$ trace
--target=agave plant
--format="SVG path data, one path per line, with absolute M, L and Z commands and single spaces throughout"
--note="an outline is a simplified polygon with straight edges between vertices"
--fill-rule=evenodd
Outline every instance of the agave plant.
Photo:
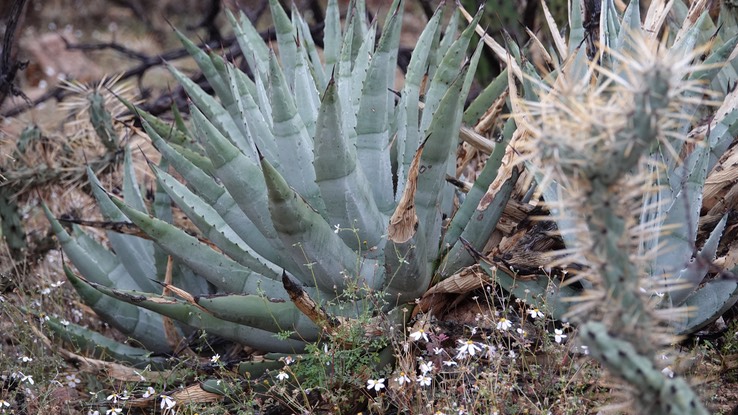
M 581 341 L 607 369 L 631 385 L 637 413 L 708 413 L 683 379 L 664 376 L 656 356 L 680 334 L 691 334 L 716 320 L 738 301 L 737 268 L 711 273 L 731 206 L 721 202 L 722 209 L 702 239 L 698 239 L 702 196 L 709 171 L 718 176 L 723 169 L 718 164 L 738 130 L 735 89 L 737 61 L 729 59 L 738 42 L 735 21 L 729 11 L 720 14 L 722 20 L 715 25 L 708 14 L 707 2 L 693 2 L 690 8 L 682 2 L 651 1 L 645 20 L 641 21 L 639 1 L 631 1 L 621 16 L 612 0 L 597 2 L 571 2 L 568 40 L 563 37 L 555 21 L 548 19 L 554 49 L 541 51 L 552 72 L 539 72 L 512 43 L 505 49 L 488 37 L 484 40 L 503 58 L 511 63 L 508 76 L 513 117 L 517 126 L 504 163 L 490 189 L 498 188 L 504 181 L 516 176 L 532 177 L 558 229 L 565 249 L 550 253 L 548 267 L 559 267 L 570 276 L 555 297 L 550 295 L 550 281 L 544 275 L 521 282 L 493 268 L 494 262 L 479 255 L 483 266 L 503 286 L 521 298 L 540 302 L 547 298 L 553 314 L 568 317 L 580 325 Z M 670 24 L 670 35 L 659 41 L 659 36 Z
M 172 126 L 132 107 L 140 115 L 144 128 L 162 156 L 159 165 L 150 164 L 158 184 L 151 215 L 137 186 L 129 152 L 124 165 L 123 201 L 107 193 L 90 171 L 90 181 L 104 218 L 116 226 L 108 234 L 112 252 L 76 227 L 70 235 L 47 209 L 47 215 L 65 253 L 81 276 L 66 268 L 67 276 L 85 302 L 107 322 L 150 351 L 171 352 L 185 334 L 198 330 L 264 351 L 296 353 L 344 320 L 391 309 L 422 296 L 435 276 L 450 274 L 474 260 L 469 256 L 452 261 L 444 259 L 459 236 L 443 238 L 443 220 L 452 216 L 456 189 L 445 178 L 455 174 L 456 149 L 462 117 L 477 117 L 502 91 L 498 82 L 464 113 L 464 105 L 482 47 L 466 58 L 478 17 L 461 34 L 456 33 L 460 13 L 455 10 L 441 37 L 442 8 L 435 12 L 417 41 L 400 94 L 392 92 L 404 2 L 394 0 L 375 46 L 376 26 L 366 21 L 363 1 L 352 2 L 342 30 L 337 0 L 328 1 L 321 59 L 305 20 L 293 9 L 291 19 L 276 0 L 270 0 L 279 53 L 278 58 L 246 18 L 229 16 L 253 79 L 216 54 L 204 52 L 180 34 L 181 39 L 213 87 L 216 97 L 208 95 L 176 68 L 169 68 L 192 99 L 190 124 L 180 119 Z M 469 198 L 461 205 L 467 215 L 453 219 L 452 228 L 482 249 L 511 192 L 514 179 L 506 182 L 484 216 L 471 216 L 479 199 Z M 195 236 L 172 224 L 171 200 L 199 230 Z M 499 156 L 485 166 L 487 185 L 502 161 Z

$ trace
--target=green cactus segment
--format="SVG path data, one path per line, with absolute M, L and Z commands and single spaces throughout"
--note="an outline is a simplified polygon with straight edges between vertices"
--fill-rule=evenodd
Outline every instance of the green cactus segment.
M 22 223 L 22 219 L 17 205 L 13 199 L 14 190 L 8 186 L 0 187 L 0 241 L 5 240 L 8 247 L 14 254 L 20 253 L 26 246 L 26 234 Z
M 401 7 L 402 1 L 395 1 L 385 24 L 377 49 L 372 57 L 363 87 L 356 124 L 356 143 L 358 160 L 360 165 L 365 172 L 372 172 L 374 178 L 371 182 L 374 199 L 380 212 L 390 214 L 394 209 L 394 198 L 390 154 L 387 150 L 390 144 L 389 135 L 389 105 L 392 98 L 389 89 L 387 73 L 394 39 L 401 26 L 401 22 L 398 18 L 398 11 L 397 7 Z
M 297 110 L 297 106 L 310 105 L 303 102 L 295 102 L 295 98 L 288 86 L 274 55 L 270 59 L 270 65 L 271 95 L 274 136 L 277 144 L 277 162 L 291 186 L 307 200 L 310 205 L 321 213 L 325 213 L 325 204 L 321 198 L 319 189 L 315 182 L 315 173 L 312 163 L 314 145 L 302 120 Z
M 288 299 L 276 298 L 270 298 L 260 295 L 229 295 L 227 296 L 201 297 L 195 299 L 198 305 L 216 317 L 228 321 L 265 330 L 274 333 L 291 332 L 291 338 L 312 342 L 317 341 L 322 331 Z
M 107 296 L 176 320 L 196 329 L 206 329 L 208 333 L 261 350 L 272 350 L 285 353 L 298 353 L 304 351 L 304 342 L 290 339 L 281 340 L 273 333 L 261 329 L 250 327 L 220 319 L 190 303 L 177 299 L 153 294 L 113 289 L 97 284 L 89 283 L 90 288 L 97 290 L 103 295 Z
M 125 335 L 134 339 L 147 349 L 157 353 L 168 353 L 172 351 L 172 347 L 161 334 L 165 331 L 161 314 L 140 308 L 105 295 L 91 287 L 92 282 L 84 281 L 73 273 L 65 264 L 64 271 L 67 278 L 85 303 L 105 321 Z
M 709 413 L 686 382 L 680 378 L 667 378 L 659 369 L 655 367 L 651 360 L 639 354 L 630 343 L 619 339 L 608 333 L 606 328 L 602 323 L 590 322 L 580 326 L 580 336 L 582 343 L 588 347 L 592 356 L 596 358 L 613 374 L 625 380 L 636 389 L 634 396 L 638 407 L 642 413 L 673 415 L 682 414 L 697 415 Z
M 270 275 L 262 276 L 232 260 L 180 229 L 172 225 L 131 208 L 119 200 L 112 198 L 113 202 L 123 211 L 125 215 L 163 248 L 170 255 L 176 258 L 224 292 L 232 293 L 249 292 L 258 292 L 259 289 L 270 290 L 270 295 L 278 290 L 274 281 L 269 279 Z
M 118 150 L 118 135 L 113 126 L 112 118 L 109 112 L 105 106 L 105 100 L 103 95 L 96 91 L 88 96 L 90 107 L 89 115 L 91 123 L 97 136 L 108 151 L 114 151 Z
M 332 227 L 293 190 L 289 186 L 282 176 L 263 158 L 261 163 L 269 195 L 269 210 L 276 230 L 285 247 L 286 252 L 290 253 L 294 261 L 303 264 L 307 272 L 297 276 L 303 284 L 312 285 L 314 280 L 317 287 L 326 292 L 339 294 L 346 285 L 347 280 L 357 279 L 360 285 L 366 284 L 369 288 L 376 289 L 380 288 L 383 280 L 383 273 L 376 260 L 363 258 L 344 243 Z
M 370 185 L 362 169 L 357 168 L 356 146 L 350 145 L 344 132 L 340 116 L 340 107 L 336 83 L 331 79 L 325 92 L 317 120 L 315 139 L 315 156 L 313 162 L 322 199 L 326 201 L 326 210 L 331 225 L 348 229 L 357 229 L 357 234 L 349 231 L 338 232 L 341 239 L 356 252 L 382 245 L 381 237 L 385 230 L 386 219 L 377 208 Z
M 98 333 L 73 323 L 62 321 L 54 317 L 47 316 L 44 325 L 50 329 L 56 337 L 60 339 L 74 350 L 98 359 L 113 360 L 126 364 L 138 369 L 149 367 L 154 370 L 161 370 L 170 367 L 171 363 L 164 357 L 153 356 L 150 350 L 130 346 L 110 339 Z

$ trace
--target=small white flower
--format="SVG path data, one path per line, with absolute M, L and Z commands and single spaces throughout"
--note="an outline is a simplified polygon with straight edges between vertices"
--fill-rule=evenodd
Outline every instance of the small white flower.
M 424 362 L 420 364 L 419 368 L 423 375 L 425 375 L 433 371 L 434 368 L 433 363 L 434 362 Z
M 167 411 L 171 410 L 176 404 L 176 403 L 177 402 L 167 395 L 162 394 L 160 397 L 161 398 L 160 409 Z
M 31 375 L 23 375 L 21 372 L 21 382 L 26 382 L 30 384 L 30 385 L 34 385 L 35 382 L 34 381 Z
M 210 360 L 212 362 L 210 363 L 217 364 L 220 360 L 220 355 L 218 354 L 216 354 L 212 356 Z
M 386 378 L 381 378 L 377 380 L 369 379 L 367 382 L 367 389 L 370 390 L 374 389 L 377 392 L 381 391 L 380 390 L 385 388 L 384 382 Z
M 334 233 L 337 234 L 339 233 L 340 229 L 340 224 L 336 224 L 334 227 Z
M 422 339 L 428 343 L 429 339 L 427 334 L 422 328 L 417 331 L 410 334 L 410 336 L 414 341 L 418 341 L 422 338 L 424 338 Z
M 294 359 L 292 356 L 286 356 L 284 359 L 284 363 L 287 365 L 293 364 L 295 360 Z
M 435 347 L 433 350 L 434 354 L 437 355 L 438 355 L 444 352 L 444 350 L 443 348 Z
M 500 318 L 496 326 L 498 330 L 505 331 L 512 327 L 512 322 L 506 318 L 502 317 L 503 318 Z
M 430 386 L 431 382 L 431 378 L 427 376 L 424 375 L 417 378 L 417 382 L 422 386 Z
M 543 318 L 544 316 L 544 314 L 537 308 L 533 308 L 535 309 L 529 309 L 528 312 L 533 319 L 538 318 Z
M 151 386 L 148 386 L 146 390 L 142 396 L 144 398 L 148 398 L 156 394 L 156 393 L 155 389 Z
M 556 343 L 561 343 L 563 339 L 567 337 L 567 335 L 563 334 L 563 330 L 559 329 L 555 329 L 554 332 L 555 332 L 554 339 Z
M 517 355 L 513 350 L 509 350 L 508 355 L 509 357 L 513 359 L 517 357 Z
M 93 410 L 95 411 L 89 410 L 91 411 L 88 411 L 87 415 L 100 415 L 100 412 L 97 410 Z
M 70 322 L 64 319 L 60 319 L 59 322 L 61 324 L 66 327 L 67 326 L 71 323 Z
M 411 380 L 410 379 L 406 374 L 405 372 L 401 371 L 399 375 L 399 376 L 394 379 L 400 386 L 402 386 L 406 383 L 410 383 Z
M 1 400 L 0 398 L 0 408 L 10 407 L 10 403 L 4 400 Z M 4 412 L 4 409 L 3 410 Z
M 74 388 L 75 387 L 82 382 L 77 378 L 75 374 L 71 374 L 66 376 L 65 377 L 67 381 L 67 385 L 70 387 Z
M 458 366 L 458 363 L 456 361 L 450 360 L 446 360 L 448 361 L 443 361 L 443 365 L 448 367 L 457 366 Z
M 482 349 L 473 341 L 471 340 L 462 341 L 464 340 L 458 340 L 461 346 L 457 348 L 458 351 L 457 358 L 463 358 L 468 355 L 473 356 Z
M 663 374 L 669 378 L 673 378 L 674 377 L 674 373 L 671 369 L 671 368 L 667 366 L 661 371 Z
M 122 413 L 122 408 L 111 408 L 106 411 L 106 415 L 113 415 Z
M 22 356 L 18 358 L 21 362 L 26 363 L 34 361 L 32 360 L 34 359 L 26 356 Z
M 288 379 L 289 377 L 289 376 L 286 372 L 282 371 L 281 370 L 277 376 L 277 380 L 280 381 L 282 381 Z

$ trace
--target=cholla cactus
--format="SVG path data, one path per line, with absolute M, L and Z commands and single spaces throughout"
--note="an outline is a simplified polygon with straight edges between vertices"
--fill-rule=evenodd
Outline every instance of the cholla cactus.
M 399 102 L 391 92 L 404 2 L 394 1 L 375 47 L 375 27 L 366 24 L 362 1 L 352 3 L 342 38 L 337 0 L 328 2 L 322 64 L 307 26 L 296 11 L 290 19 L 276 0 L 270 3 L 280 51 L 278 60 L 247 19 L 230 16 L 253 79 L 217 55 L 204 52 L 182 36 L 184 43 L 215 90 L 217 99 L 207 94 L 175 68 L 170 69 L 192 98 L 191 125 L 179 121 L 174 128 L 147 114 L 139 112 L 148 135 L 162 155 L 162 164 L 151 167 L 159 184 L 151 216 L 147 211 L 128 156 L 125 165 L 124 202 L 107 194 L 91 172 L 89 179 L 103 215 L 121 231 L 135 226 L 147 235 L 147 239 L 115 232 L 108 233 L 114 254 L 75 228 L 71 235 L 46 211 L 63 249 L 82 276 L 66 273 L 82 297 L 102 318 L 150 350 L 166 353 L 176 347 L 180 335 L 199 329 L 226 339 L 266 351 L 297 353 L 345 318 L 390 309 L 419 297 L 428 287 L 447 253 L 441 239 L 444 216 L 451 216 L 455 193 L 445 176 L 455 171 L 455 151 L 465 100 L 482 47 L 467 61 L 467 52 L 476 22 L 457 37 L 458 14 L 454 14 L 441 40 L 441 9 L 434 15 L 420 37 L 411 58 Z M 198 238 L 171 224 L 170 200 L 176 204 L 199 230 Z M 489 226 L 479 227 L 467 217 L 455 225 L 476 239 Z M 494 228 L 508 197 L 503 195 L 494 204 L 487 221 Z M 181 182 L 167 171 L 170 165 L 185 180 Z M 346 305 L 342 295 L 351 292 L 354 304 Z M 488 170 L 494 172 L 500 163 L 489 162 Z M 174 329 L 164 315 L 180 323 Z M 364 297 L 381 297 L 378 305 Z
M 630 3 L 620 19 L 613 1 L 603 0 L 596 31 L 582 26 L 581 2 L 571 2 L 569 46 L 549 19 L 557 55 L 547 57 L 557 70 L 541 75 L 520 58 L 508 77 L 516 131 L 497 183 L 524 168 L 534 177 L 566 244 L 566 251 L 555 252 L 550 266 L 578 265 L 567 284 L 580 284 L 585 290 L 572 301 L 567 315 L 580 325 L 581 340 L 608 370 L 633 386 L 633 405 L 638 413 L 681 414 L 708 413 L 685 382 L 662 375 L 655 356 L 674 342 L 676 333 L 690 333 L 712 322 L 738 300 L 738 286 L 734 278 L 704 281 L 726 221 L 724 217 L 698 252 L 695 248 L 702 190 L 708 172 L 732 141 L 735 127 L 735 90 L 725 95 L 711 90 L 723 91 L 738 78 L 728 59 L 738 39 L 720 39 L 706 11 L 706 2 L 695 2 L 689 10 L 680 2 L 653 1 L 642 24 L 637 0 Z M 670 5 L 682 25 L 675 27 L 675 37 L 659 41 Z M 584 36 L 595 36 L 598 47 L 591 62 L 581 46 Z M 697 122 L 706 113 L 712 114 L 708 121 Z

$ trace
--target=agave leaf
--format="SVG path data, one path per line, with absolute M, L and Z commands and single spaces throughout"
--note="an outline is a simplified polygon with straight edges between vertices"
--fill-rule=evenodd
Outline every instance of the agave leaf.
M 467 125 L 474 125 L 479 119 L 502 93 L 507 89 L 508 83 L 508 79 L 507 68 L 505 68 L 491 83 L 487 85 L 483 91 L 471 102 L 465 111 L 463 121 Z
M 302 264 L 307 271 L 297 276 L 303 284 L 309 285 L 314 282 L 320 289 L 328 293 L 340 293 L 341 287 L 346 287 L 346 278 L 357 278 L 360 285 L 365 284 L 374 290 L 381 286 L 383 275 L 377 261 L 363 258 L 344 243 L 331 226 L 296 193 L 288 185 L 282 176 L 262 157 L 261 163 L 269 195 L 268 205 L 275 228 L 286 250 L 295 262 Z
M 194 237 L 189 235 L 179 228 L 131 208 L 115 198 L 112 198 L 113 202 L 143 231 L 155 241 L 170 255 L 176 258 L 224 292 L 231 293 L 242 293 L 264 291 L 271 295 L 280 292 L 281 284 L 270 279 L 271 275 L 261 275 L 230 259 Z
M 110 231 L 107 235 L 111 245 L 121 263 L 136 285 L 128 288 L 152 292 L 157 288 L 151 279 L 156 279 L 157 275 L 154 259 L 154 250 L 152 242 L 132 235 L 125 235 Z M 87 173 L 93 194 L 96 199 L 102 215 L 106 220 L 114 222 L 130 222 L 126 216 L 115 205 L 104 191 L 92 170 L 88 166 Z M 85 275 L 86 273 L 80 270 Z
M 372 25 L 370 30 L 366 34 L 359 48 L 355 59 L 351 68 L 351 78 L 350 85 L 351 94 L 345 96 L 341 95 L 341 99 L 347 100 L 350 105 L 350 113 L 352 125 L 356 125 L 357 117 L 359 113 L 360 101 L 362 97 L 364 85 L 367 77 L 370 63 L 372 61 L 376 38 L 375 34 L 376 30 L 376 21 Z M 352 128 L 350 132 L 355 141 L 355 132 Z
M 426 243 L 429 261 L 435 261 L 438 256 L 439 244 L 438 237 L 441 233 L 442 214 L 441 209 L 445 187 L 450 185 L 445 182 L 445 177 L 447 173 L 447 165 L 456 146 L 461 119 L 459 109 L 463 104 L 461 93 L 468 67 L 466 65 L 447 91 L 436 111 L 429 129 L 429 137 L 422 155 L 416 200 L 416 207 L 419 221 L 424 224 L 426 235 Z
M 295 77 L 293 87 L 295 101 L 300 117 L 303 121 L 309 137 L 313 137 L 315 130 L 315 122 L 320 104 L 320 95 L 316 87 L 315 80 L 311 72 L 305 48 L 298 44 L 297 61 L 295 69 Z
M 497 189 L 489 188 L 479 202 L 474 213 L 461 234 L 460 240 L 466 240 L 467 244 L 477 250 L 483 249 L 491 234 L 495 229 L 514 188 L 520 173 L 519 169 L 513 167 L 510 177 Z M 475 259 L 469 252 L 465 245 L 454 240 L 454 244 L 446 257 L 443 269 L 448 271 L 442 272 L 442 276 L 449 276 L 461 268 L 473 264 Z
M 274 55 L 272 55 L 270 61 L 271 96 L 274 134 L 278 149 L 277 156 L 287 181 L 316 209 L 323 214 L 326 210 L 318 187 L 315 182 L 315 170 L 310 162 L 313 158 L 314 144 L 309 135 L 297 109 L 294 97 L 289 88 Z M 299 105 L 306 105 L 304 102 Z
M 693 333 L 705 327 L 713 322 L 726 312 L 738 302 L 738 282 L 730 279 L 717 279 L 709 282 L 692 293 L 680 306 L 686 307 L 688 311 L 688 317 L 683 321 L 677 323 L 677 333 L 681 335 Z
M 686 267 L 680 271 L 676 277 L 674 283 L 679 282 L 688 286 L 681 289 L 673 290 L 668 293 L 670 299 L 675 305 L 679 304 L 690 294 L 694 291 L 703 280 L 709 270 L 709 265 L 715 258 L 716 252 L 727 221 L 727 213 L 716 226 L 711 233 L 700 252 L 697 254 L 697 258 L 692 258 Z
M 562 319 L 570 308 L 570 300 L 580 296 L 580 292 L 570 285 L 564 286 L 545 277 L 541 277 L 533 279 L 519 279 L 506 273 L 492 264 L 480 253 L 473 248 L 462 237 L 461 242 L 478 262 L 483 270 L 493 279 L 496 284 L 533 308 L 548 309 L 554 319 Z
M 81 245 L 67 233 L 45 204 L 44 202 L 42 205 L 47 218 L 52 226 L 52 230 L 55 234 L 64 252 L 83 276 L 89 280 L 106 285 L 113 285 L 113 281 L 119 286 L 128 289 L 140 289 L 138 282 L 127 272 L 125 268 L 114 255 L 92 256 L 98 252 L 100 247 L 93 251 L 87 251 L 88 244 Z
M 271 12 L 278 44 L 279 54 L 287 85 L 293 85 L 295 78 L 295 70 L 297 59 L 297 52 L 295 40 L 298 38 L 290 19 L 278 0 L 269 0 L 269 4 Z
M 344 131 L 355 137 L 356 113 L 353 109 L 351 98 L 352 96 L 352 84 L 353 80 L 352 71 L 352 62 L 351 52 L 352 44 L 349 37 L 347 35 L 342 42 L 339 61 L 334 68 L 334 74 L 339 90 L 339 97 L 341 98 L 342 118 L 344 125 Z M 353 30 L 354 23 L 355 19 L 351 19 L 346 30 Z
M 164 329 L 161 315 L 109 297 L 92 288 L 91 284 L 97 284 L 84 279 L 84 280 L 73 273 L 65 264 L 64 271 L 67 278 L 85 303 L 91 308 L 105 321 L 125 335 L 130 337 L 141 343 L 143 347 L 156 353 L 171 353 L 172 347 L 163 336 Z
M 455 245 L 465 229 L 469 228 L 469 232 L 472 232 L 470 225 L 475 222 L 470 221 L 475 211 L 479 208 L 479 204 L 491 183 L 493 182 L 497 175 L 506 151 L 506 148 L 516 128 L 514 120 L 511 117 L 506 123 L 504 128 L 502 141 L 497 143 L 493 151 L 470 191 L 467 194 L 465 199 L 455 214 L 444 236 L 444 240 L 443 245 L 444 249 Z M 470 239 L 471 235 L 467 235 L 466 240 L 474 240 L 479 236 L 474 236 Z M 478 249 L 483 248 L 473 243 L 471 244 Z
M 293 12 L 293 15 L 297 15 L 297 27 L 299 38 L 301 39 L 304 46 L 304 50 L 309 58 L 309 65 L 307 65 L 308 71 L 313 77 L 316 89 L 319 90 L 323 90 L 327 85 L 327 76 L 322 63 L 308 24 L 302 16 Z M 323 30 L 330 30 L 326 26 Z
M 202 128 L 201 134 L 207 137 L 206 150 L 210 156 L 218 177 L 240 209 L 251 221 L 261 235 L 263 235 L 276 252 L 284 252 L 284 246 L 276 232 L 269 212 L 267 200 L 267 191 L 261 169 L 245 156 L 214 128 L 208 128 L 209 124 L 204 122 L 204 117 L 197 109 L 193 108 L 192 115 L 196 128 Z M 291 260 L 289 256 L 285 256 L 278 263 L 294 274 L 301 272 L 302 268 Z M 267 258 L 266 253 L 258 252 Z
M 213 88 L 216 94 L 220 99 L 224 107 L 228 107 L 232 102 L 232 97 L 227 84 L 215 67 L 211 57 L 204 51 L 190 40 L 182 33 L 175 28 L 174 32 L 176 36 L 185 48 L 189 55 L 193 58 L 205 77 Z
M 263 79 L 268 72 L 268 67 L 269 49 L 261 36 L 252 24 L 247 16 L 241 11 L 237 20 L 230 10 L 226 10 L 226 14 L 234 30 L 237 41 L 249 66 L 254 73 L 256 78 Z
M 420 87 L 427 70 L 429 57 L 431 53 L 431 48 L 440 26 L 441 10 L 439 6 L 419 37 L 408 65 L 405 81 L 401 96 L 401 112 L 404 116 L 398 119 L 397 152 L 400 163 L 397 174 L 398 187 L 395 197 L 399 199 L 403 194 L 403 187 L 406 181 L 406 175 L 412 163 L 413 157 L 421 142 L 420 133 L 418 129 L 419 123 Z
M 599 43 L 598 47 L 601 51 L 610 50 L 617 45 L 618 36 L 620 33 L 620 23 L 617 10 L 613 0 L 605 0 L 602 2 L 599 21 Z M 614 61 L 607 53 L 603 53 L 601 59 L 601 65 L 610 68 L 613 66 Z
M 175 68 L 170 65 L 169 70 L 175 78 L 182 86 L 196 106 L 204 112 L 208 119 L 221 133 L 227 137 L 247 156 L 251 158 L 255 161 L 256 157 L 252 145 L 248 143 L 233 119 L 223 106 L 211 96 L 204 91 L 195 83 Z
M 583 43 L 585 34 L 585 30 L 583 26 L 582 14 L 582 5 L 580 1 L 569 2 L 569 43 L 568 41 L 569 49 L 569 55 L 573 55 L 580 47 Z
M 259 329 L 223 320 L 216 317 L 196 306 L 185 301 L 169 297 L 153 294 L 114 289 L 90 282 L 90 286 L 106 296 L 141 307 L 171 318 L 197 329 L 204 330 L 211 334 L 261 350 L 272 350 L 277 352 L 298 353 L 304 350 L 305 342 L 289 339 L 280 339 L 273 333 Z
M 315 169 L 317 182 L 323 200 L 331 202 L 326 204 L 326 210 L 330 225 L 338 227 L 357 229 L 357 233 L 343 231 L 339 233 L 343 241 L 357 252 L 368 248 L 377 247 L 382 244 L 381 238 L 385 228 L 386 217 L 380 213 L 374 201 L 370 185 L 362 170 L 357 167 L 356 148 L 349 141 L 342 128 L 339 99 L 335 82 L 330 81 L 323 98 L 318 116 L 315 138 L 315 157 L 313 162 Z
M 67 322 L 62 323 L 58 318 L 48 316 L 44 324 L 61 340 L 75 349 L 98 359 L 109 360 L 124 363 L 138 369 L 149 367 L 154 370 L 161 370 L 171 366 L 166 358 L 152 355 L 150 350 L 130 346 L 110 339 L 96 332 L 73 323 Z
M 147 122 L 153 130 L 163 137 L 167 137 L 170 142 L 177 144 L 183 145 L 186 143 L 194 143 L 194 141 L 186 134 L 176 128 L 172 125 L 163 121 L 149 113 L 137 107 L 122 97 L 117 97 L 129 111 L 133 113 L 143 121 Z
M 341 46 L 341 41 L 340 12 L 338 4 L 338 0 L 328 0 L 325 19 L 324 34 L 323 43 L 324 51 L 323 55 L 325 64 L 325 70 L 326 74 L 330 74 L 334 72 L 333 67 L 337 64 Z M 318 66 L 318 62 L 314 62 L 315 66 Z
M 232 229 L 215 210 L 212 206 L 205 202 L 170 175 L 152 165 L 151 167 L 159 183 L 190 220 L 198 227 L 205 237 L 212 242 L 226 254 L 240 264 L 261 275 L 273 279 L 280 278 L 281 272 L 274 264 L 268 263 L 251 249 Z
M 256 91 L 250 92 L 247 86 L 247 77 L 233 65 L 229 65 L 228 77 L 241 117 L 241 121 L 247 128 L 249 133 L 249 137 L 260 151 L 276 160 L 277 158 L 277 147 L 271 127 L 271 123 L 264 119 L 264 115 L 259 108 L 254 98 Z
M 240 324 L 268 331 L 273 333 L 292 332 L 290 338 L 311 342 L 317 341 L 321 334 L 321 330 L 296 307 L 291 301 L 280 298 L 268 298 L 262 295 L 230 295 L 226 296 L 196 297 L 196 304 L 218 318 Z
M 264 237 L 245 213 L 240 209 L 230 193 L 210 176 L 192 164 L 166 143 L 154 131 L 148 131 L 151 139 L 164 158 L 171 161 L 173 165 L 186 181 L 189 187 L 197 193 L 207 204 L 211 206 L 225 222 L 250 248 L 270 262 L 279 264 L 283 263 L 282 257 L 268 239 Z
M 389 15 L 385 22 L 385 27 L 390 24 L 389 20 L 394 19 L 399 23 L 397 28 L 388 32 L 389 37 L 388 42 L 389 51 L 386 72 L 388 88 L 394 88 L 397 68 L 397 61 L 400 42 L 401 26 L 402 26 L 404 11 L 404 0 L 394 0 L 390 6 L 389 11 L 396 15 L 390 18 Z M 388 118 L 394 113 L 394 105 L 388 105 Z
M 384 250 L 385 268 L 387 277 L 386 290 L 389 302 L 396 301 L 398 304 L 416 299 L 425 292 L 430 282 L 432 275 L 428 268 L 428 261 L 423 224 L 419 222 L 415 207 L 415 198 L 421 159 L 427 139 L 419 147 L 408 171 L 408 178 L 401 198 L 389 222 L 387 233 L 387 244 Z
M 441 39 L 441 33 L 438 33 L 434 39 L 431 56 L 429 57 L 430 63 L 428 69 L 428 79 L 430 80 L 434 78 L 435 72 L 441 63 L 444 57 L 447 53 L 452 44 L 457 38 L 457 34 L 460 24 L 460 11 L 458 7 L 455 7 L 442 33 L 443 37 Z
M 628 5 L 623 15 L 621 26 L 615 49 L 616 50 L 623 54 L 631 54 L 636 50 L 636 46 L 633 43 L 633 35 L 642 32 L 640 9 L 640 0 L 632 0 Z
M 464 30 L 459 38 L 455 41 L 451 45 L 436 69 L 429 88 L 425 97 L 425 105 L 422 116 L 419 130 L 422 136 L 428 132 L 432 121 L 438 118 L 436 112 L 442 99 L 453 83 L 457 78 L 459 74 L 459 69 L 464 61 L 471 38 L 482 15 L 481 9 L 472 20 L 469 26 Z
M 137 182 L 131 156 L 130 147 L 127 146 L 125 151 L 124 166 L 123 197 L 130 206 L 143 212 L 147 212 L 144 200 Z
M 399 32 L 402 22 L 398 20 L 397 9 L 391 9 L 376 51 L 372 57 L 371 61 L 363 88 L 356 121 L 356 143 L 358 159 L 362 168 L 366 172 L 373 172 L 375 178 L 370 182 L 378 209 L 388 215 L 394 208 L 394 199 L 391 164 L 389 150 L 389 107 L 394 102 L 390 95 L 387 74 L 390 53 L 393 47 L 392 42 L 395 36 L 394 32 Z M 399 6 L 399 2 L 395 2 L 394 6 Z

